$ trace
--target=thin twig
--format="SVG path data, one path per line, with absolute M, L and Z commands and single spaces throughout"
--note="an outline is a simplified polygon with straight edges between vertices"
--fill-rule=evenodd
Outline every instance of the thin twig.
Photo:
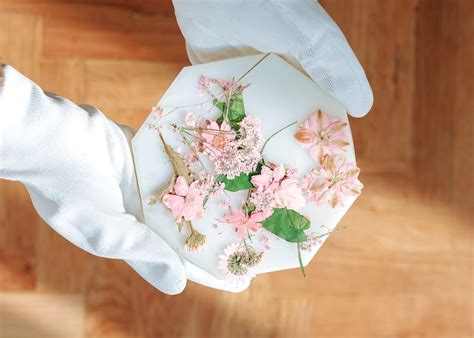
M 261 59 L 246 72 L 235 82 L 238 83 L 240 81 L 249 73 L 256 67 L 266 58 L 270 55 L 270 53 L 266 53 Z
M 263 153 L 263 151 L 265 148 L 268 142 L 275 136 L 279 133 L 288 128 L 297 123 L 297 121 L 293 122 L 292 123 L 281 128 L 274 133 L 267 139 L 262 147 L 261 151 L 259 152 Z

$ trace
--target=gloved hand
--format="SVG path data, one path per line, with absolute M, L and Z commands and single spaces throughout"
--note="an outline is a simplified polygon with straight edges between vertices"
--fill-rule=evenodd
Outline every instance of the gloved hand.
M 182 291 L 187 279 L 212 287 L 233 291 L 241 290 L 219 281 L 195 266 L 181 260 L 165 242 L 140 221 L 141 213 L 129 142 L 133 132 L 110 121 L 93 106 L 78 106 L 67 100 L 44 91 L 11 67 L 3 65 L 0 69 L 4 72 L 3 84 L 0 88 L 0 178 L 20 181 L 24 183 L 40 216 L 54 229 L 77 246 L 95 255 L 124 260 L 151 284 L 166 293 L 174 294 Z M 186 39 L 191 62 L 195 63 L 260 52 L 277 52 L 303 68 L 322 87 L 344 102 L 354 116 L 362 116 L 369 110 L 372 103 L 372 94 L 362 69 L 342 34 L 320 6 L 308 1 L 222 2 L 175 1 L 176 15 Z
M 39 87 L 10 66 L 0 64 L 0 178 L 20 181 L 26 186 L 37 212 L 52 228 L 74 244 L 94 255 L 124 260 L 147 281 L 165 293 L 176 294 L 183 290 L 188 279 L 210 286 L 231 291 L 239 291 L 205 272 L 186 262 L 182 262 L 173 249 L 147 226 L 136 219 L 141 219 L 141 208 L 129 142 L 133 134 L 128 128 L 119 126 L 107 119 L 99 110 L 91 106 L 78 106 L 64 98 L 42 91 Z
M 189 57 L 193 64 L 202 63 L 233 57 L 259 53 L 274 52 L 279 54 L 295 65 L 300 67 L 323 89 L 344 103 L 350 115 L 358 117 L 364 116 L 371 108 L 373 101 L 372 92 L 364 72 L 343 34 L 338 27 L 316 0 L 253 0 L 233 1 L 211 0 L 173 0 L 178 23 L 185 38 Z

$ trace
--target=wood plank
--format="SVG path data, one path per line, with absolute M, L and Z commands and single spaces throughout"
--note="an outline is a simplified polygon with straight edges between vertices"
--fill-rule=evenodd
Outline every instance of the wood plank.
M 447 3 L 442 1 L 420 1 L 417 31 L 417 43 L 416 112 L 413 123 L 418 126 L 414 141 L 416 151 L 415 162 L 416 171 L 420 174 L 417 181 L 421 190 L 429 197 L 439 199 L 459 206 L 465 211 L 473 215 L 473 194 L 474 186 L 472 153 L 473 143 L 472 127 L 474 123 L 472 110 L 473 100 L 472 94 L 474 87 L 472 80 L 474 76 L 474 46 L 469 41 L 474 33 L 474 2 L 461 0 Z
M 351 127 L 358 156 L 365 159 L 384 161 L 389 160 L 403 162 L 411 162 L 412 154 L 412 125 L 414 100 L 415 38 L 414 32 L 416 0 L 390 0 L 386 1 L 368 0 L 353 1 L 339 0 L 321 1 L 321 3 L 338 24 L 348 40 L 365 70 L 374 94 L 374 104 L 370 113 L 363 119 L 351 119 Z
M 63 2 L 51 0 L 45 1 L 15 1 L 1 0 L 0 5 L 0 10 L 11 12 L 31 13 L 42 17 L 44 24 L 44 38 L 43 56 L 50 58 L 78 58 L 76 57 L 135 59 L 168 62 L 187 62 L 187 57 L 184 47 L 184 40 L 176 23 L 174 12 L 170 3 L 153 1 L 140 2 L 118 1 L 78 2 Z
M 96 258 L 96 268 L 85 293 L 85 299 L 86 309 L 85 318 L 86 328 L 84 337 L 89 337 L 100 338 L 104 337 L 117 338 L 127 338 L 135 336 L 135 325 L 137 316 L 141 315 L 139 311 L 135 312 L 131 312 L 132 306 L 131 279 L 137 276 L 133 272 L 124 262 L 116 260 L 109 260 Z
M 56 338 L 76 338 L 83 337 L 84 324 L 83 315 L 83 296 L 74 294 L 46 294 L 28 293 L 0 293 L 0 338 L 29 338 L 33 337 Z
M 136 129 L 141 126 L 152 107 L 160 98 L 179 72 L 186 64 L 180 63 L 139 62 L 135 61 L 88 60 L 86 64 L 86 101 L 94 104 L 110 118 L 119 123 L 129 125 Z
M 42 34 L 43 28 L 41 16 L 26 14 L 6 13 L 0 12 L 0 32 L 6 32 L 0 35 L 0 58 L 2 62 L 10 64 L 15 68 L 30 78 L 34 81 L 38 81 L 40 77 L 39 59 L 42 51 Z

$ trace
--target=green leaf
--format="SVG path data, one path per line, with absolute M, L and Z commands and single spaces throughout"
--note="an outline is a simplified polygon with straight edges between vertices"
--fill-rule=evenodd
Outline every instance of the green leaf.
M 213 105 L 219 109 L 222 113 L 217 119 L 217 123 L 221 123 L 225 120 L 229 124 L 232 129 L 236 131 L 240 128 L 239 124 L 245 116 L 245 110 L 243 101 L 243 97 L 241 93 L 233 95 L 229 102 L 229 106 L 227 106 L 227 102 L 219 101 L 216 99 L 213 100 Z
M 255 175 L 260 174 L 262 169 L 263 163 L 259 163 L 254 171 L 248 174 L 241 173 L 240 175 L 232 179 L 227 178 L 225 175 L 219 175 L 216 181 L 225 183 L 225 190 L 229 191 L 234 192 L 242 190 L 255 188 L 251 182 L 251 178 Z
M 250 180 L 250 176 L 246 174 L 242 173 L 239 175 L 232 179 L 228 179 L 225 175 L 220 175 L 216 178 L 219 182 L 223 182 L 225 185 L 225 190 L 227 190 L 233 192 L 239 191 L 241 190 L 250 189 L 254 187 Z
M 308 240 L 304 231 L 310 228 L 310 221 L 304 216 L 293 210 L 285 208 L 278 208 L 273 211 L 272 215 L 267 218 L 261 223 L 263 227 L 277 236 L 289 242 L 298 243 Z

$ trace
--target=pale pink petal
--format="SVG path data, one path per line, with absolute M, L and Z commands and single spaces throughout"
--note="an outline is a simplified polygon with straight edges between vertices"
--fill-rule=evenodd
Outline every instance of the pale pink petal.
M 165 206 L 169 209 L 171 210 L 176 221 L 179 222 L 181 219 L 183 215 L 184 203 L 184 199 L 183 197 L 171 194 L 167 194 L 163 196 L 162 201 Z
M 176 181 L 174 188 L 174 191 L 177 195 L 182 196 L 186 196 L 188 192 L 188 188 L 189 188 L 185 178 L 183 176 L 179 176 Z

